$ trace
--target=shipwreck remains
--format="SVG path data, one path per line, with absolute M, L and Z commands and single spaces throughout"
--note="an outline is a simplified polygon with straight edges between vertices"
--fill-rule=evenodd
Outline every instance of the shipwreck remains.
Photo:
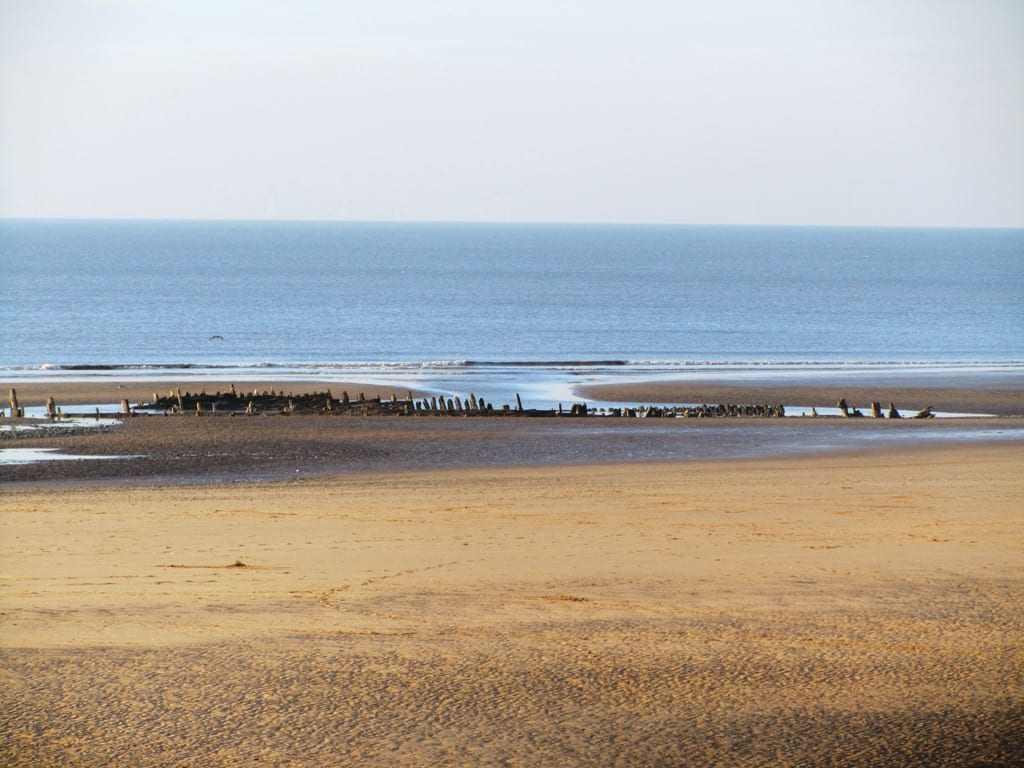
M 526 408 L 519 393 L 515 393 L 514 405 L 507 404 L 497 405 L 471 393 L 465 398 L 452 394 L 414 396 L 410 391 L 403 399 L 394 394 L 384 398 L 378 396 L 368 397 L 362 392 L 353 397 L 345 390 L 336 398 L 330 390 L 297 394 L 273 389 L 240 393 L 233 384 L 227 392 L 192 392 L 175 389 L 162 396 L 154 392 L 151 400 L 133 406 L 123 398 L 117 411 L 103 412 L 97 407 L 95 414 L 75 413 L 61 410 L 51 395 L 46 402 L 46 417 L 52 421 L 83 416 L 116 419 L 141 415 L 193 414 L 197 416 L 217 415 L 236 416 L 315 414 L 338 416 L 364 416 L 555 417 L 681 418 L 688 419 L 724 418 L 775 419 L 787 417 L 786 408 L 781 404 L 708 403 L 679 405 L 647 405 L 612 407 L 595 407 L 579 401 L 566 408 L 561 404 L 549 409 Z M 871 402 L 871 414 L 874 418 L 903 419 L 892 402 L 885 417 L 880 402 Z M 864 415 L 859 409 L 851 408 L 843 397 L 836 404 L 843 418 L 856 418 Z M 24 416 L 24 411 L 13 388 L 10 395 L 12 417 Z M 915 413 L 913 419 L 935 418 L 931 405 Z M 814 419 L 820 414 L 812 406 L 809 415 Z
M 471 393 L 464 398 L 450 394 L 414 397 L 410 391 L 404 399 L 392 394 L 389 398 L 374 397 L 368 398 L 361 392 L 354 398 L 345 390 L 337 399 L 330 391 L 299 394 L 273 390 L 238 392 L 234 386 L 227 392 L 183 392 L 178 388 L 161 397 L 155 393 L 151 401 L 139 404 L 132 412 L 249 415 L 277 413 L 282 414 L 312 413 L 345 416 L 454 416 L 567 417 L 605 416 L 639 418 L 780 418 L 786 415 L 782 404 L 735 404 L 731 403 L 691 405 L 618 407 L 597 409 L 585 403 L 574 403 L 567 409 L 560 404 L 554 409 L 535 409 L 525 407 L 519 393 L 515 394 L 514 404 L 495 405 Z

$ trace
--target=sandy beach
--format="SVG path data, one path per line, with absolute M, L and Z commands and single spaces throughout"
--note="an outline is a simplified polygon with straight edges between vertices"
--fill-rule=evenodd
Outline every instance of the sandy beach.
M 4 446 L 46 446 L 73 453 L 139 454 L 144 458 L 0 467 L 0 669 L 0 762 L 12 766 L 430 765 L 435 766 L 1014 766 L 1024 752 L 1024 442 L 941 438 L 970 428 L 962 420 L 905 421 L 819 419 L 729 420 L 719 425 L 672 420 L 245 417 L 139 416 L 113 428 L 47 436 L 6 432 Z M 801 455 L 713 461 L 714 450 L 751 447 L 805 444 Z M 1019 419 L 1001 418 L 991 432 L 1019 434 Z M 681 447 L 687 461 L 653 461 Z M 906 446 L 878 436 L 905 429 Z
M 1011 766 L 1024 750 L 1024 613 L 1023 448 L 1010 446 L 935 449 L 807 459 L 369 474 L 285 483 L 190 487 L 8 488 L 0 499 L 2 528 L 3 696 L 0 758 L 10 766 L 457 765 Z

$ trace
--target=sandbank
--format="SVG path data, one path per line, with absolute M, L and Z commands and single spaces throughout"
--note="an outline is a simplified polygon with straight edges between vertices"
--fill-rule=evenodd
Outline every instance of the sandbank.
M 1024 754 L 1024 526 L 1024 446 L 1010 443 L 765 460 L 375 472 L 257 484 L 67 487 L 8 484 L 0 498 L 1 650 L 0 761 L 9 766 L 70 765 L 198 766 L 275 765 L 589 766 L 712 765 L 749 766 L 1011 766 Z
M 902 383 L 897 385 L 882 382 L 872 385 L 859 382 L 844 383 L 836 381 L 815 385 L 803 385 L 791 382 L 776 384 L 738 384 L 734 382 L 710 380 L 706 381 L 657 381 L 592 385 L 579 388 L 579 395 L 595 400 L 640 403 L 779 403 L 796 406 L 832 407 L 842 398 L 868 414 L 871 402 L 879 401 L 885 409 L 892 402 L 906 415 L 931 405 L 937 411 L 1005 416 L 1024 416 L 1024 389 L 1007 386 L 1002 382 L 987 385 L 977 382 L 971 386 L 924 385 L 919 383 Z

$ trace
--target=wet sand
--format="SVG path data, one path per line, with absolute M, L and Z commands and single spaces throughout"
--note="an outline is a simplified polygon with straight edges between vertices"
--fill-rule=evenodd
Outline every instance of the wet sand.
M 1 647 L 0 762 L 10 766 L 464 765 L 485 766 L 1012 766 L 1024 752 L 1024 471 L 1024 447 L 1015 443 L 750 461 L 469 469 L 359 474 L 261 484 L 63 487 L 8 484 L 0 497 Z
M 364 473 L 484 467 L 514 467 L 764 457 L 872 450 L 910 445 L 1024 441 L 1024 418 L 910 420 L 814 418 L 765 419 L 761 418 L 653 419 L 597 417 L 570 418 L 414 416 L 373 417 L 305 414 L 244 416 L 183 414 L 137 416 L 122 420 L 88 421 L 92 426 L 13 431 L 0 423 L 0 449 L 43 449 L 60 456 L 97 456 L 105 459 L 48 461 L 18 465 L 0 464 L 0 484 L 65 484 L 102 483 L 115 485 L 194 484 L 248 481 L 274 481 Z
M 0 483 L 8 482 L 194 483 L 289 479 L 376 471 L 684 460 L 789 455 L 841 450 L 853 451 L 914 444 L 1024 440 L 1024 418 L 897 420 L 813 418 L 759 419 L 472 418 L 441 416 L 370 418 L 311 414 L 240 416 L 187 414 L 174 416 L 151 415 L 103 422 L 103 426 L 14 432 L 12 419 L 0 420 L 0 448 L 43 448 L 69 455 L 129 457 L 102 461 L 56 461 L 16 466 L 0 464 Z M 844 392 L 852 405 L 867 410 L 867 393 L 853 388 L 807 390 L 790 386 L 755 389 L 717 385 L 707 390 L 678 382 L 594 388 L 593 395 L 635 405 L 647 402 L 806 402 L 819 405 L 833 404 L 837 392 Z M 872 398 L 918 408 L 933 405 L 959 412 L 1021 413 L 1021 393 L 1001 388 L 891 390 L 880 387 L 870 390 Z M 183 385 L 176 381 L 132 385 L 142 390 L 119 392 L 108 382 L 18 385 L 22 405 L 42 405 L 50 392 L 63 404 L 112 401 L 119 393 L 133 403 Z M 238 384 L 239 388 L 303 393 L 323 390 L 324 383 L 268 382 Z M 387 397 L 392 390 L 355 383 L 331 383 L 333 390 Z M 207 392 L 228 391 L 230 383 L 206 382 Z

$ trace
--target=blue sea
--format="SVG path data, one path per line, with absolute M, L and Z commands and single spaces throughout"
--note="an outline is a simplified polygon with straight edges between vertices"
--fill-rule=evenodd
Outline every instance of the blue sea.
M 242 381 L 260 379 L 382 382 L 509 402 L 518 391 L 536 408 L 570 400 L 578 384 L 622 380 L 721 378 L 737 381 L 836 378 L 951 381 L 1021 376 L 1024 371 L 1024 230 L 689 226 L 273 222 L 47 221 L 0 220 L 0 380 L 187 378 Z

